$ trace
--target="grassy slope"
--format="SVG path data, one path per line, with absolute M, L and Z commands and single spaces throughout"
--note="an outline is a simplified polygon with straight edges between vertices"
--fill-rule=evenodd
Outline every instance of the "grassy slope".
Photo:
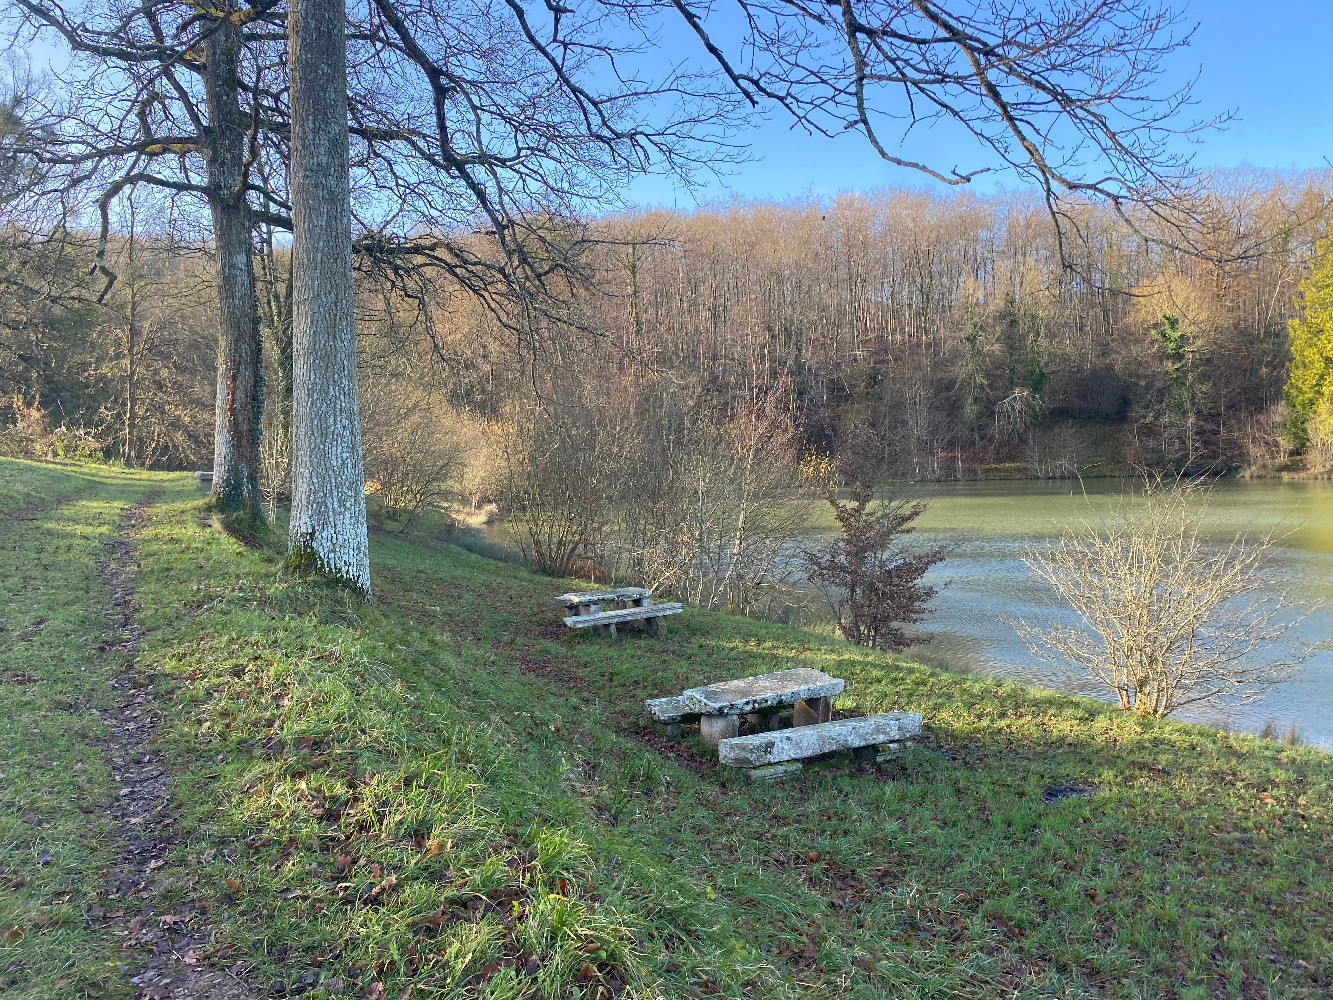
M 80 569 L 127 497 L 164 485 L 165 493 L 140 530 L 141 666 L 176 688 L 168 739 L 190 842 L 168 869 L 169 896 L 145 903 L 164 913 L 175 890 L 202 909 L 215 937 L 209 960 L 247 963 L 254 983 L 325 995 L 438 996 L 595 996 L 602 986 L 668 996 L 1323 996 L 1331 989 L 1333 763 L 1320 752 L 1121 715 L 1097 703 L 952 676 L 792 628 L 692 610 L 672 620 L 666 637 L 607 640 L 565 632 L 550 596 L 562 585 L 425 539 L 374 539 L 376 605 L 363 609 L 336 591 L 276 581 L 273 559 L 201 527 L 201 501 L 191 483 L 0 462 L 0 497 L 12 497 L 20 480 L 49 495 L 88 489 L 95 495 L 4 532 L 0 557 L 43 568 L 52 596 L 90 584 Z M 10 979 L 30 996 L 68 996 L 50 985 L 62 960 L 94 979 L 106 945 L 93 930 L 31 916 L 62 913 L 59 894 L 97 881 L 97 817 L 63 809 L 73 759 L 89 759 L 89 802 L 110 795 L 89 747 L 87 713 L 55 711 L 70 662 L 86 663 L 88 698 L 104 697 L 105 662 L 75 648 L 96 622 L 95 594 L 59 657 L 45 633 L 37 656 L 12 641 L 0 655 L 53 686 L 0 684 L 7 747 L 23 739 L 0 781 L 0 866 L 26 880 L 0 896 L 28 929 L 0 958 L 25 963 Z M 694 683 L 794 666 L 817 666 L 849 680 L 840 708 L 922 710 L 931 738 L 884 772 L 828 760 L 787 785 L 757 787 L 703 759 L 697 743 L 665 756 L 642 725 L 638 701 Z M 1098 784 L 1094 798 L 1044 805 L 1042 788 L 1074 779 Z M 79 870 L 25 860 L 56 840 L 89 859 Z M 38 616 L 6 572 L 11 637 Z M 24 824 L 39 785 L 51 829 Z

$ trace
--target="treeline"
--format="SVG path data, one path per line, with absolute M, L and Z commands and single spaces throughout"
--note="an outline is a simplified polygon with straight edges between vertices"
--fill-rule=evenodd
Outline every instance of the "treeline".
M 39 234 L 11 225 L 0 227 L 0 448 L 7 454 L 37 458 L 103 457 L 138 466 L 166 468 L 211 468 L 217 339 L 217 309 L 209 273 L 207 247 L 142 229 L 127 215 L 125 231 L 109 240 L 103 263 L 117 280 L 103 296 L 106 278 L 94 272 L 96 242 L 86 234 L 58 230 Z
M 687 373 L 705 392 L 729 399 L 750 399 L 781 383 L 790 387 L 792 410 L 811 444 L 832 445 L 848 422 L 869 421 L 892 447 L 904 477 L 920 479 L 1012 474 L 1050 476 L 1144 465 L 1195 471 L 1273 466 L 1287 459 L 1278 429 L 1294 295 L 1327 220 L 1328 176 L 1234 173 L 1213 177 L 1213 204 L 1231 228 L 1211 236 L 1218 263 L 1146 242 L 1106 210 L 1087 210 L 1063 256 L 1043 206 L 1032 196 L 986 198 L 903 191 L 843 196 L 831 203 L 743 204 L 691 213 L 654 213 L 602 223 L 624 246 L 598 248 L 602 295 L 589 306 L 619 364 Z
M 1212 244 L 1210 259 L 1177 251 L 1164 233 L 1134 231 L 1106 208 L 1086 208 L 1060 244 L 1040 201 L 1025 195 L 994 196 L 897 190 L 780 204 L 739 203 L 689 212 L 652 211 L 561 225 L 574 249 L 565 291 L 525 314 L 433 276 L 408 284 L 361 276 L 356 302 L 371 479 L 387 485 L 395 476 L 377 456 L 444 422 L 467 430 L 436 465 L 469 476 L 473 501 L 495 493 L 502 434 L 540 412 L 575 435 L 593 436 L 633 399 L 680 397 L 655 409 L 696 438 L 736 420 L 781 419 L 796 451 L 834 452 L 847 426 L 868 425 L 885 445 L 885 462 L 905 479 L 1098 474 L 1145 466 L 1195 471 L 1276 468 L 1293 459 L 1282 431 L 1281 403 L 1297 289 L 1326 225 L 1330 176 L 1236 171 L 1211 177 L 1213 219 L 1200 211 L 1193 244 Z M 118 280 L 102 301 L 88 241 L 68 232 L 37 237 L 10 227 L 0 248 L 6 426 L 42 419 L 127 463 L 206 468 L 210 459 L 216 323 L 208 250 L 127 216 L 105 255 Z M 265 334 L 267 476 L 280 494 L 290 345 L 281 339 L 288 263 L 283 248 L 257 247 Z M 489 473 L 460 472 L 476 454 L 488 454 Z

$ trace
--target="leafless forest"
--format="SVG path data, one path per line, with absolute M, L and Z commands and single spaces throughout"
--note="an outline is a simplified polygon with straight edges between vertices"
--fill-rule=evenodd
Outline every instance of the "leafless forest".
M 617 407 L 669 399 L 709 426 L 765 412 L 793 435 L 793 445 L 829 451 L 849 421 L 879 429 L 900 475 L 910 479 L 1106 474 L 1134 465 L 1263 470 L 1288 461 L 1273 430 L 1286 364 L 1286 324 L 1326 214 L 1329 177 L 1235 171 L 1214 178 L 1215 205 L 1230 226 L 1217 240 L 1222 265 L 1146 246 L 1106 213 L 1088 209 L 1071 268 L 1062 265 L 1048 218 L 1033 199 L 891 191 L 796 203 L 739 203 L 684 213 L 659 210 L 565 224 L 581 267 L 557 315 L 495 317 L 499 305 L 437 280 L 416 285 L 411 296 L 363 275 L 358 292 L 361 368 L 371 411 L 425 408 L 465 436 L 522 422 L 534 406 L 574 434 L 593 435 Z M 99 441 L 108 453 L 139 465 L 204 468 L 209 460 L 215 330 L 206 250 L 137 221 L 110 251 L 120 281 L 100 307 L 86 278 L 88 248 L 77 236 L 7 233 L 3 274 L 6 425 L 37 417 Z M 283 248 L 270 248 L 261 268 L 269 422 L 281 423 L 283 345 L 279 336 L 287 266 Z M 529 336 L 515 335 L 514 322 L 531 323 Z

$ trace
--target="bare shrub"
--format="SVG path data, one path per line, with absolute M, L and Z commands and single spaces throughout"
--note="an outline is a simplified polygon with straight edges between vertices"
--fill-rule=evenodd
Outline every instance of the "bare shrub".
M 759 615 L 796 596 L 800 538 L 809 524 L 817 492 L 800 471 L 799 437 L 776 392 L 721 412 L 697 387 L 667 378 L 590 378 L 552 388 L 543 404 L 522 412 L 512 423 L 504 444 L 504 507 L 515 543 L 536 569 L 549 573 L 640 584 L 700 606 Z
M 1124 498 L 1110 516 L 1096 525 L 1085 521 L 1045 548 L 1030 548 L 1024 561 L 1083 622 L 1080 628 L 1048 621 L 1038 626 L 1019 620 L 1016 627 L 1035 654 L 1051 661 L 1068 661 L 1114 692 L 1122 709 L 1162 718 L 1189 704 L 1221 700 L 1235 705 L 1253 701 L 1305 657 L 1268 658 L 1267 647 L 1283 637 L 1307 612 L 1294 614 L 1298 606 L 1281 594 L 1269 592 L 1264 560 L 1275 543 L 1271 535 L 1252 540 L 1238 534 L 1225 544 L 1212 544 L 1202 534 L 1212 489 L 1197 482 L 1146 480 L 1143 490 Z
M 380 519 L 408 522 L 427 507 L 440 505 L 449 497 L 451 486 L 463 469 L 463 448 L 452 428 L 458 416 L 425 390 L 414 388 L 404 380 L 368 380 L 361 408 L 361 421 L 367 493 L 381 500 Z
M 1088 451 L 1086 440 L 1076 427 L 1066 424 L 1061 424 L 1051 428 L 1045 428 L 1033 432 L 1024 453 L 1024 467 L 1035 479 L 1048 479 L 1078 478 Z
M 772 394 L 721 418 L 701 408 L 681 419 L 659 411 L 658 422 L 643 421 L 646 467 L 655 470 L 639 486 L 640 499 L 626 510 L 616 537 L 630 565 L 658 588 L 702 607 L 721 608 L 744 614 L 768 613 L 777 602 L 792 601 L 799 572 L 798 542 L 810 524 L 817 492 L 800 468 L 799 440 L 791 420 Z M 675 423 L 675 434 L 660 434 Z
M 1326 400 L 1318 405 L 1308 419 L 1306 428 L 1307 441 L 1304 451 L 1307 470 L 1314 472 L 1327 472 L 1333 469 L 1333 402 Z
M 609 489 L 614 441 L 607 414 L 578 396 L 531 407 L 515 415 L 503 440 L 503 499 L 512 537 L 527 562 L 540 572 L 559 577 L 579 575 L 597 579 L 601 574 L 599 546 L 611 497 Z
M 1251 470 L 1264 471 L 1275 469 L 1287 463 L 1290 458 L 1290 450 L 1282 431 L 1282 404 L 1275 404 L 1260 412 L 1248 417 L 1243 422 L 1240 438 L 1246 466 Z
M 271 527 L 277 525 L 277 513 L 279 506 L 290 502 L 291 449 L 290 426 L 282 411 L 280 400 L 278 405 L 266 405 L 261 417 L 260 467 L 260 491 L 265 504 L 267 521 Z

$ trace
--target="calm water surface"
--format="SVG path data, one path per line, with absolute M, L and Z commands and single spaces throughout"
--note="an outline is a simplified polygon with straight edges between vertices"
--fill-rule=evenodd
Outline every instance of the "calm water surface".
M 1060 616 L 1048 590 L 1031 578 L 1021 558 L 1026 547 L 1054 537 L 1085 519 L 1092 521 L 1109 510 L 1122 486 L 1118 480 L 1087 480 L 1084 486 L 1023 481 L 965 483 L 922 487 L 932 506 L 918 521 L 920 542 L 946 545 L 949 558 L 930 572 L 933 583 L 945 585 L 925 626 L 934 638 L 909 650 L 909 656 L 947 668 L 1103 698 L 1109 695 L 1071 668 L 1052 665 L 1032 655 L 1009 623 L 1019 616 L 1030 621 Z M 1225 480 L 1218 484 L 1208 517 L 1209 532 L 1224 542 L 1239 531 L 1258 535 L 1270 530 L 1283 536 L 1265 571 L 1273 587 L 1301 600 L 1328 603 L 1296 627 L 1293 637 L 1310 644 L 1333 636 L 1333 483 Z M 1271 720 L 1284 731 L 1294 722 L 1305 741 L 1333 749 L 1333 650 L 1315 654 L 1289 679 L 1254 704 L 1227 708 L 1182 710 L 1176 717 L 1257 732 Z

